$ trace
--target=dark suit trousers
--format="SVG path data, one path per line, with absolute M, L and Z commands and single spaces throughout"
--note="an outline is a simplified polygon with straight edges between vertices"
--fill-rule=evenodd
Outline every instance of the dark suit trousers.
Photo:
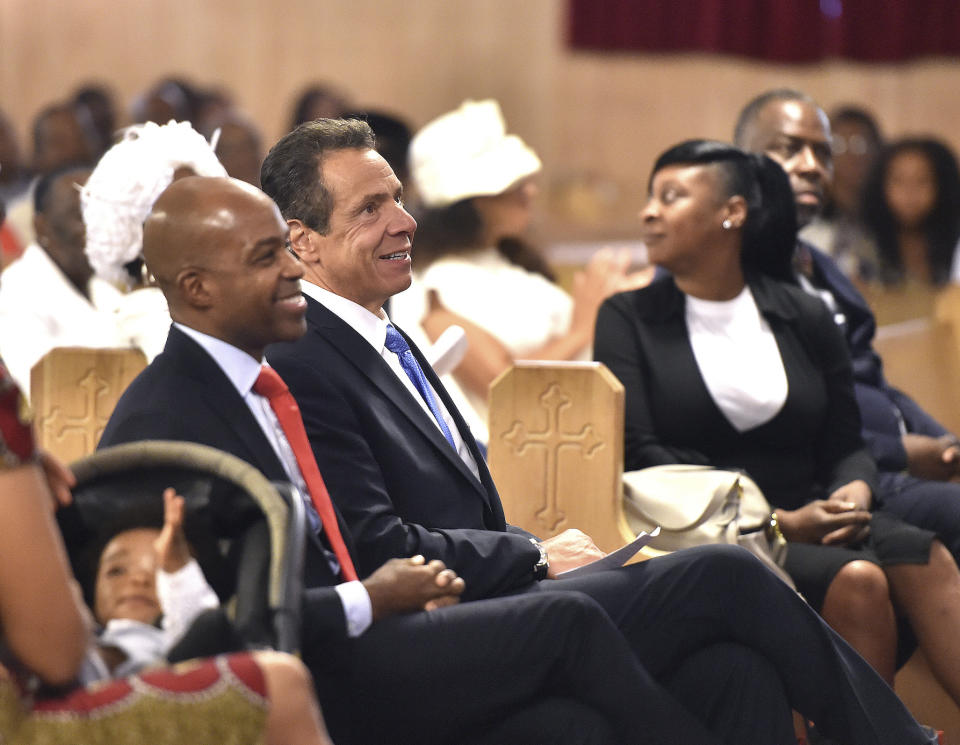
M 830 629 L 808 605 L 745 550 L 732 546 L 704 546 L 612 571 L 581 577 L 539 583 L 542 589 L 572 588 L 593 597 L 608 613 L 650 673 L 658 680 L 670 680 L 692 655 L 710 645 L 732 642 L 750 649 L 768 661 L 778 673 L 790 705 L 817 724 L 819 731 L 841 743 L 886 745 L 929 742 L 896 696 L 857 653 Z M 704 694 L 694 675 L 671 686 L 672 693 L 688 708 L 699 712 L 712 730 L 719 732 L 722 726 L 697 699 Z M 762 701 L 765 691 L 744 692 L 746 699 Z M 708 679 L 719 671 L 703 670 Z
M 661 745 L 712 745 L 730 741 L 714 736 L 640 666 L 623 636 L 596 603 L 580 593 L 538 593 L 466 603 L 436 611 L 395 617 L 374 624 L 365 634 L 349 643 L 349 664 L 336 676 L 306 649 L 303 657 L 314 673 L 319 697 L 334 741 L 341 745 L 377 744 L 396 745 L 525 743 L 579 745 L 642 743 Z M 677 677 L 681 682 L 700 678 L 699 672 L 721 663 L 735 684 L 711 697 L 742 715 L 747 710 L 764 722 L 764 734 L 748 741 L 776 745 L 789 745 L 792 736 L 789 711 L 784 698 L 771 708 L 734 708 L 746 683 L 740 672 L 776 690 L 780 682 L 768 663 L 747 650 L 709 645 L 691 658 L 692 666 L 678 665 Z

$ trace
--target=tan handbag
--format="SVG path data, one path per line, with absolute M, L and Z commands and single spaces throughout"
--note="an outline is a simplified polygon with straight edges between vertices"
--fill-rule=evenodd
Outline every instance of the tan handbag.
M 742 472 L 697 465 L 671 464 L 627 472 L 623 476 L 625 514 L 633 532 L 650 531 L 659 525 L 662 532 L 648 544 L 657 550 L 674 551 L 699 545 L 719 543 L 738 544 L 748 549 L 762 561 L 782 580 L 795 589 L 793 582 L 783 568 L 788 544 L 779 534 L 769 537 L 766 529 L 770 522 L 771 507 L 754 481 Z

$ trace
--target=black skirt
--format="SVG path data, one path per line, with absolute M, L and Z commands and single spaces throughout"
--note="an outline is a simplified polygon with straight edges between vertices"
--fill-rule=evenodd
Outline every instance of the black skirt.
M 784 567 L 810 605 L 820 612 L 829 586 L 842 567 L 851 561 L 867 561 L 882 567 L 903 564 L 926 564 L 929 560 L 931 543 L 937 537 L 935 533 L 909 524 L 888 513 L 873 512 L 870 523 L 870 533 L 864 542 L 856 546 L 831 546 L 793 542 L 789 543 Z M 908 623 L 898 614 L 899 639 L 898 648 L 898 664 L 904 662 L 916 647 L 916 642 Z

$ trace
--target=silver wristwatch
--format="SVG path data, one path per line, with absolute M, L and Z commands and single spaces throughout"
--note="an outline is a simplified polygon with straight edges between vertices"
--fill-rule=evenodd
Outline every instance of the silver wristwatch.
M 529 538 L 530 542 L 539 550 L 539 558 L 534 567 L 534 576 L 537 581 L 546 579 L 549 568 L 549 564 L 547 551 L 541 543 L 533 538 Z

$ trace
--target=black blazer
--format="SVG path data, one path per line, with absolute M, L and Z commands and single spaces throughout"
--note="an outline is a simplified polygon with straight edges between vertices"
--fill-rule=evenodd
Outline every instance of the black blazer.
M 809 244 L 805 244 L 813 260 L 813 284 L 832 293 L 843 315 L 842 329 L 852 358 L 855 391 L 862 418 L 862 436 L 882 471 L 901 471 L 907 468 L 907 457 L 902 443 L 900 427 L 902 422 L 908 432 L 937 437 L 947 433 L 946 429 L 918 405 L 911 397 L 888 383 L 884 376 L 881 359 L 872 346 L 876 328 L 875 318 L 865 299 L 830 257 Z
M 616 295 L 605 301 L 598 314 L 594 357 L 607 365 L 626 387 L 625 464 L 629 470 L 667 463 L 697 463 L 744 469 L 754 478 L 772 504 L 791 509 L 858 478 L 874 486 L 876 469 L 860 438 L 859 412 L 853 393 L 851 367 L 845 344 L 824 303 L 796 288 L 761 277 L 750 281 L 750 287 L 759 309 L 774 333 L 788 379 L 788 399 L 774 419 L 741 434 L 733 427 L 713 401 L 700 374 L 689 339 L 684 314 L 684 296 L 668 276 L 643 289 Z M 750 360 L 733 358 L 730 365 L 750 365 Z
M 529 534 L 506 524 L 498 493 L 469 429 L 429 364 L 412 341 L 406 339 L 430 382 L 452 416 L 479 467 L 479 481 L 450 446 L 432 420 L 375 349 L 345 322 L 312 298 L 308 298 L 307 334 L 296 342 L 270 345 L 266 356 L 296 397 L 320 468 L 332 497 L 347 521 L 356 544 L 361 573 L 368 573 L 390 558 L 422 554 L 428 559 L 440 559 L 466 579 L 466 598 L 490 597 L 531 584 L 540 551 L 529 542 Z
M 97 448 L 144 439 L 168 439 L 200 443 L 226 451 L 256 466 L 268 479 L 287 481 L 288 477 L 268 440 L 236 389 L 211 356 L 189 336 L 172 326 L 164 350 L 130 385 L 119 400 Z M 332 586 L 338 583 L 316 541 L 308 539 L 305 563 L 304 645 L 326 645 L 346 638 L 346 624 L 342 603 Z M 349 531 L 340 519 L 341 527 L 348 548 L 353 549 Z

